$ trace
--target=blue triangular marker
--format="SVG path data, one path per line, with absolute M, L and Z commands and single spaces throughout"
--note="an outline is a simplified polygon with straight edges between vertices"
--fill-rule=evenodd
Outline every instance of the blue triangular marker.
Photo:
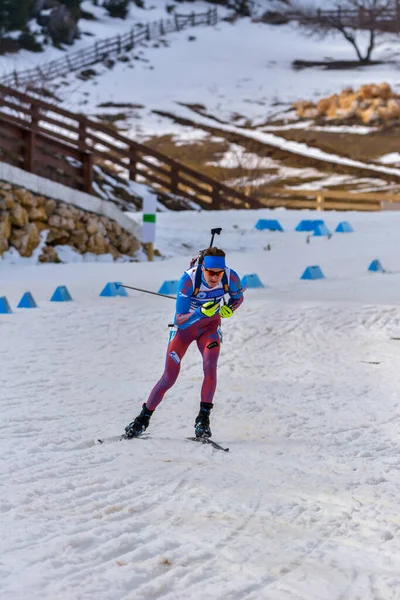
M 266 229 L 272 231 L 283 231 L 283 229 L 281 225 L 278 220 L 268 219 L 259 219 L 256 224 L 255 227 L 257 229 L 262 230 Z
M 318 265 L 313 265 L 315 266 L 310 266 L 306 268 L 301 277 L 301 279 L 306 280 L 311 280 L 324 278 L 324 275 L 321 269 Z
M 12 312 L 11 308 L 6 297 L 4 296 L 5 297 L 0 297 L 0 314 L 11 314 Z
M 168 280 L 163 282 L 162 286 L 159 288 L 158 293 L 161 294 L 168 294 L 166 295 L 172 294 L 176 294 L 178 290 L 178 283 L 180 283 L 176 280 Z
M 316 236 L 331 236 L 331 232 L 330 231 L 324 223 L 320 224 L 319 224 L 314 228 L 314 232 L 313 235 Z
M 335 230 L 335 232 L 354 232 L 354 230 L 351 224 L 347 221 L 343 221 L 339 223 Z
M 37 305 L 31 293 L 32 292 L 26 292 L 22 297 L 17 307 L 18 308 L 33 308 L 37 307 Z
M 114 297 L 118 295 L 118 290 L 117 292 L 116 284 L 113 282 L 108 282 L 100 293 L 99 295 L 103 297 Z
M 262 288 L 266 287 L 264 285 L 257 274 L 247 274 L 242 277 L 241 281 L 242 287 L 251 288 Z
M 381 272 L 384 273 L 385 271 L 385 270 L 382 265 L 378 259 L 374 259 L 370 264 L 368 268 L 369 271 L 377 272 Z
M 115 282 L 116 291 L 117 295 L 124 297 L 128 297 L 129 295 L 127 289 L 124 287 L 123 286 L 121 282 Z
M 57 302 L 72 301 L 72 298 L 66 286 L 58 286 L 53 294 L 53 295 L 50 300 L 50 301 Z

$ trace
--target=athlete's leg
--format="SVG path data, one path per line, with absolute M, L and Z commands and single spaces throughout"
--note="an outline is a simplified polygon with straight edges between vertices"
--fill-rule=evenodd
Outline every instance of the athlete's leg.
M 197 340 L 197 345 L 203 357 L 203 364 L 204 378 L 201 391 L 201 402 L 204 403 L 212 404 L 217 382 L 217 365 L 220 349 L 220 340 L 216 325 L 205 331 Z
M 151 391 L 145 406 L 150 410 L 154 410 L 162 400 L 165 394 L 175 383 L 179 375 L 181 362 L 190 344 L 196 339 L 197 329 L 194 325 L 184 330 L 179 329 L 168 345 L 164 372 L 161 378 Z

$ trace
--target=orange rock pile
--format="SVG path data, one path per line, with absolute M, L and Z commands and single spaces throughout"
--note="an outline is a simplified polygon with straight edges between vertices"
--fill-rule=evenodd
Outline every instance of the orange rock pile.
M 388 83 L 383 82 L 379 84 L 370 84 L 362 85 L 357 92 L 350 88 L 346 88 L 339 94 L 334 94 L 328 97 L 320 99 L 316 104 L 308 101 L 300 101 L 293 104 L 299 118 L 304 119 L 345 120 L 358 120 L 362 123 L 367 124 L 377 124 L 395 120 L 400 120 L 400 95 L 394 93 Z

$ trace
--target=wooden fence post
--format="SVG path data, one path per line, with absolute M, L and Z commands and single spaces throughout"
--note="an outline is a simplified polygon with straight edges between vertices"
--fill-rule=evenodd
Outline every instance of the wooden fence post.
M 86 150 L 81 152 L 82 171 L 83 187 L 83 191 L 89 194 L 93 193 L 92 192 L 93 172 L 92 154 Z
M 316 210 L 319 211 L 323 211 L 324 209 L 324 194 L 321 192 L 317 194 L 316 199 Z
M 150 24 L 147 24 L 146 29 L 146 40 L 149 41 L 150 41 L 151 37 L 150 26 Z
M 153 242 L 149 242 L 146 244 L 147 258 L 149 262 L 152 262 L 154 259 L 154 246 Z
M 24 136 L 24 160 L 23 158 L 24 169 L 32 173 L 34 172 L 35 160 L 36 136 L 36 131 L 32 129 L 26 129 Z
M 129 180 L 132 181 L 136 181 L 137 174 L 137 170 L 138 152 L 132 144 L 129 149 Z
M 178 194 L 179 174 L 179 170 L 176 165 L 172 165 L 170 168 L 170 191 L 175 194 Z
M 191 23 L 193 27 L 196 25 L 196 16 L 195 12 L 192 12 L 191 15 Z
M 79 119 L 79 124 L 78 135 L 79 143 L 86 145 L 86 119 L 81 117 Z
M 218 210 L 220 206 L 221 201 L 220 194 L 221 190 L 219 186 L 217 185 L 213 185 L 211 196 L 212 200 L 211 208 L 214 210 Z
M 179 19 L 178 15 L 176 13 L 174 16 L 176 31 L 179 31 L 180 30 Z
M 39 113 L 40 111 L 38 106 L 33 102 L 32 102 L 30 106 L 31 126 L 32 129 L 36 131 L 38 129 L 39 121 Z

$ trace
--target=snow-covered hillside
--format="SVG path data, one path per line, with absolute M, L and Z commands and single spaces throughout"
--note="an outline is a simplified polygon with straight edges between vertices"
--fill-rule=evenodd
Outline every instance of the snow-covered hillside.
M 295 127 L 317 132 L 321 129 L 309 121 L 297 122 L 292 103 L 301 99 L 315 101 L 350 87 L 356 89 L 363 84 L 387 81 L 394 91 L 398 91 L 397 63 L 399 52 L 398 36 L 379 35 L 373 58 L 384 62 L 378 65 L 341 70 L 307 69 L 293 70 L 293 61 L 300 59 L 311 61 L 324 59 L 347 60 L 356 58 L 352 47 L 341 35 L 332 35 L 322 40 L 308 36 L 294 24 L 279 26 L 268 25 L 249 19 L 239 19 L 233 22 L 222 20 L 214 27 L 201 26 L 168 35 L 144 44 L 114 60 L 93 65 L 87 77 L 75 71 L 45 84 L 66 109 L 80 112 L 114 125 L 127 135 L 139 141 L 170 135 L 173 143 L 216 143 L 233 133 L 242 137 L 242 148 L 228 147 L 227 151 L 231 156 L 236 155 L 236 166 L 250 163 L 247 146 L 257 140 L 259 154 L 251 169 L 244 168 L 248 176 L 255 168 L 257 185 L 270 184 L 321 188 L 352 185 L 363 191 L 378 189 L 398 190 L 398 173 L 389 165 L 382 167 L 381 160 L 398 163 L 398 153 L 379 150 L 369 159 L 354 163 L 342 147 L 339 160 L 335 152 L 322 150 L 311 143 L 298 143 L 279 135 L 288 130 L 285 122 Z M 83 8 L 94 13 L 98 20 L 81 22 L 82 36 L 73 50 L 92 45 L 96 40 L 126 32 L 133 26 L 170 16 L 163 1 L 155 0 L 144 9 L 131 6 L 129 19 L 111 19 L 103 8 L 94 6 L 88 1 L 83 3 Z M 26 68 L 64 55 L 65 51 L 48 48 L 41 54 L 24 53 L 0 57 L 0 72 Z M 173 11 L 185 14 L 207 10 L 211 5 L 200 2 L 175 2 Z M 367 127 L 342 125 L 335 128 L 337 135 L 350 133 L 361 138 L 377 130 L 372 124 Z M 268 155 L 268 165 L 259 173 L 263 145 Z M 275 147 L 287 153 L 287 160 L 275 158 Z M 257 8 L 258 13 L 271 4 L 260 2 Z M 217 7 L 221 19 L 229 13 L 225 9 Z M 303 156 L 310 158 L 310 166 L 304 167 Z M 359 31 L 358 36 L 367 43 L 366 34 Z M 284 121 L 278 127 L 270 124 L 278 119 Z M 344 166 L 339 173 L 334 165 L 339 163 Z M 237 176 L 232 176 L 232 183 L 237 182 Z M 326 125 L 324 131 L 334 131 Z M 228 174 L 227 183 L 232 184 Z

